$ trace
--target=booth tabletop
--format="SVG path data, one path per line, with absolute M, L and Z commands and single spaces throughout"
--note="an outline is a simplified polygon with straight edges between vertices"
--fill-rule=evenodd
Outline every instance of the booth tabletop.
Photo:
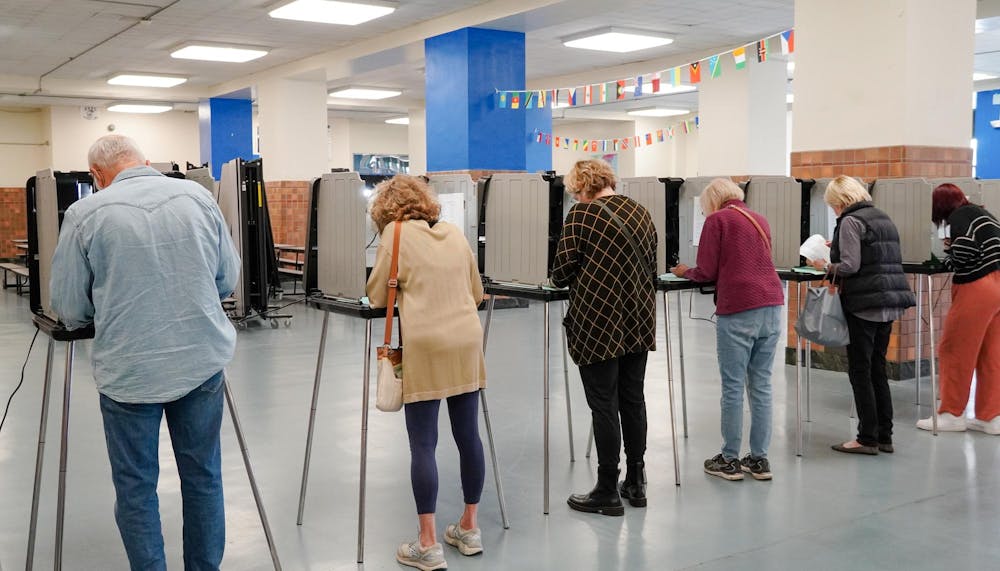
M 92 324 L 86 327 L 71 331 L 66 329 L 64 325 L 44 315 L 35 314 L 33 317 L 33 323 L 37 328 L 51 337 L 54 341 L 75 341 L 94 338 L 95 334 L 95 330 Z
M 547 302 L 569 300 L 569 292 L 568 288 L 553 288 L 534 285 L 526 285 L 507 283 L 487 282 L 483 284 L 485 293 L 493 295 Z

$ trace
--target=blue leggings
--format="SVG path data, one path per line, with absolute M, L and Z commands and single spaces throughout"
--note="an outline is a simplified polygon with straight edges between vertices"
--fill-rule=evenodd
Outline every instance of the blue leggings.
M 441 400 L 432 400 L 405 404 L 405 415 L 411 453 L 411 482 L 418 514 L 435 514 L 438 489 L 438 475 L 435 454 L 438 437 L 438 416 Z M 452 433 L 459 451 L 461 480 L 465 504 L 479 504 L 485 477 L 485 464 L 483 448 L 478 431 L 478 404 L 479 392 L 475 391 L 447 398 Z

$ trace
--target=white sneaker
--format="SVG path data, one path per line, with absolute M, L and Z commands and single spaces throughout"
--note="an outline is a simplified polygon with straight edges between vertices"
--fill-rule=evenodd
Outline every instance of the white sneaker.
M 421 548 L 419 538 L 411 543 L 405 543 L 400 546 L 397 551 L 396 558 L 399 563 L 425 571 L 433 571 L 447 568 L 446 562 L 443 556 L 443 548 L 439 542 L 425 548 Z
M 992 435 L 1000 435 L 1000 416 L 998 416 L 989 421 L 985 421 L 977 418 L 969 420 L 968 425 L 968 429 L 978 431 Z
M 967 427 L 966 419 L 963 417 L 957 417 L 949 413 L 938 413 L 937 428 L 938 432 L 961 432 L 966 431 Z M 916 424 L 917 428 L 929 431 L 933 430 L 933 418 L 920 419 Z
M 446 543 L 455 547 L 464 555 L 469 556 L 475 555 L 483 552 L 480 528 L 476 528 L 469 530 L 462 529 L 459 523 L 448 525 L 445 531 L 444 538 Z

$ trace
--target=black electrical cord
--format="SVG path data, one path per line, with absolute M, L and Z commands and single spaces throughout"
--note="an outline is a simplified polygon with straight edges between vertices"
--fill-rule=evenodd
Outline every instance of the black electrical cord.
M 257 318 L 268 319 L 267 314 L 279 311 L 288 307 L 308 301 L 314 298 L 308 295 L 300 299 L 292 302 L 272 309 L 270 307 L 267 312 L 249 315 L 233 322 L 235 324 L 239 324 L 244 323 L 252 319 Z
M 23 384 L 25 376 L 25 372 L 32 348 L 37 338 L 39 331 L 37 328 L 32 339 L 23 365 L 21 371 L 19 383 L 11 394 L 7 402 L 2 419 L 0 419 L 0 431 L 1 433 L 12 401 L 14 397 Z

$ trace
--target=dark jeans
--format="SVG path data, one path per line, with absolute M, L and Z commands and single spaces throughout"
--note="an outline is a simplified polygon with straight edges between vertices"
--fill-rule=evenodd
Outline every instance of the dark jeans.
M 165 403 L 137 404 L 120 403 L 101 394 L 100 403 L 116 496 L 115 516 L 132 571 L 166 571 L 166 566 L 157 492 L 159 469 L 159 437 L 161 418 L 165 415 L 180 479 L 183 511 L 183 558 L 185 571 L 217 571 L 222 560 L 225 544 L 225 519 L 221 467 L 220 430 L 223 406 L 224 372 L 220 372 L 179 400 Z
M 886 354 L 893 322 L 872 322 L 857 317 L 849 312 L 845 312 L 849 333 L 849 344 L 847 348 L 849 378 L 852 385 L 858 418 L 858 431 L 857 440 L 860 444 L 868 446 L 892 442 L 893 409 L 887 373 Z
M 592 412 L 592 418 L 599 470 L 618 470 L 619 454 L 623 439 L 627 463 L 632 464 L 643 461 L 647 438 L 647 419 L 644 395 L 644 378 L 648 352 L 643 351 L 597 363 L 580 366 L 579 368 L 588 404 Z
M 438 489 L 438 473 L 435 456 L 438 434 L 438 416 L 441 400 L 432 400 L 406 404 L 404 409 L 411 454 L 411 483 L 418 514 L 435 514 Z M 458 449 L 460 458 L 460 472 L 465 504 L 479 504 L 485 477 L 485 462 L 483 449 L 478 430 L 478 406 L 479 392 L 475 391 L 447 398 L 452 433 Z

